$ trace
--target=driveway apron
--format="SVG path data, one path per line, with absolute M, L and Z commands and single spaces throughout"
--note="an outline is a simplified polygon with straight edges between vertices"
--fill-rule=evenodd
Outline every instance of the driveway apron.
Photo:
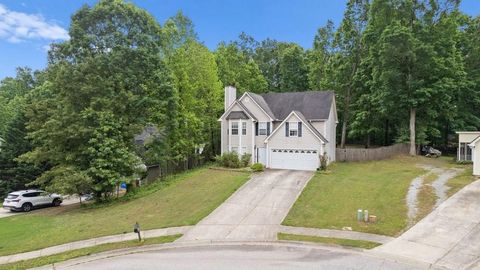
M 276 240 L 277 229 L 298 197 L 305 186 L 312 177 L 314 172 L 304 171 L 278 170 L 268 170 L 262 173 L 253 175 L 251 179 L 228 199 L 219 207 L 178 240 L 178 242 L 200 240 L 223 241 Z
M 426 217 L 398 238 L 373 250 L 375 252 L 395 257 L 412 259 L 430 265 L 434 268 L 453 269 L 480 269 L 480 181 L 476 181 L 468 185 L 443 203 Z

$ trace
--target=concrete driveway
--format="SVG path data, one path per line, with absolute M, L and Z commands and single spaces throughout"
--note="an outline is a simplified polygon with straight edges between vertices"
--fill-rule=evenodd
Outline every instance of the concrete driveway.
M 55 264 L 55 266 L 45 266 L 37 270 L 72 270 L 101 269 L 105 270 L 166 269 L 193 269 L 197 270 L 208 269 L 242 270 L 257 269 L 267 270 L 290 269 L 360 270 L 396 270 L 419 269 L 414 266 L 391 260 L 377 257 L 364 252 L 333 247 L 296 244 L 292 243 L 249 243 L 235 244 L 229 244 L 168 248 L 152 249 L 139 252 L 138 249 L 119 251 L 93 255 Z
M 398 238 L 388 243 L 373 250 L 373 252 L 384 255 L 418 261 L 424 263 L 427 267 L 447 269 L 480 269 L 480 181 L 476 181 L 468 185 L 443 203 L 430 214 Z
M 269 170 L 255 175 L 219 207 L 178 240 L 180 242 L 200 240 L 225 241 L 276 240 L 276 226 L 280 225 L 283 220 L 301 192 L 314 173 L 307 171 L 275 170 Z

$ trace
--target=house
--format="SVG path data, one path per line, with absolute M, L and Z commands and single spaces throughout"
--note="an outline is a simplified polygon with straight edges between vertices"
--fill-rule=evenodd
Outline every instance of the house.
M 335 96 L 332 91 L 317 91 L 257 94 L 246 92 L 237 99 L 236 88 L 229 86 L 225 88 L 225 113 L 220 117 L 221 127 L 221 153 L 236 152 L 240 155 L 247 153 L 252 155 L 251 160 L 252 164 L 258 162 L 264 164 L 267 168 L 301 170 L 316 170 L 320 164 L 320 156 L 325 153 L 329 163 L 335 161 L 336 131 L 336 126 L 338 122 L 336 109 Z
M 457 152 L 457 161 L 473 161 L 473 175 L 480 175 L 480 131 L 459 131 L 461 132 L 456 132 L 459 136 L 459 140 Z
M 472 154 L 473 166 L 473 175 L 480 176 L 480 135 L 470 143 L 469 146 L 472 150 L 473 156 Z
M 456 134 L 458 134 L 459 142 L 458 140 L 457 157 L 457 161 L 473 161 L 472 156 L 472 150 L 469 146 L 469 144 L 473 142 L 476 138 L 480 136 L 480 131 L 457 131 Z

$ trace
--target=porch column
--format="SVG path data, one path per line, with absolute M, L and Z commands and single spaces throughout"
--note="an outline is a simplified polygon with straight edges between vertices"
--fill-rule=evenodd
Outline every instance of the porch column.
M 239 119 L 239 125 L 238 127 L 239 131 L 238 133 L 239 137 L 239 142 L 238 153 L 241 157 L 242 153 L 242 136 L 243 132 L 242 123 L 242 119 Z
M 231 120 L 228 120 L 228 151 L 231 152 L 231 139 L 232 127 Z
M 255 148 L 255 132 L 254 128 L 255 130 L 255 125 L 253 120 L 252 119 L 252 123 L 251 128 L 252 126 L 251 132 L 251 136 L 252 140 L 251 141 L 252 147 L 251 162 L 252 164 L 255 163 L 255 155 L 256 157 Z

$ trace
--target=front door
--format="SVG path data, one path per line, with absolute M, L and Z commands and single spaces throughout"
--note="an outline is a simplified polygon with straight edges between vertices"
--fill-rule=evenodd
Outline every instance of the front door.
M 261 164 L 266 165 L 266 148 L 264 147 L 260 147 L 262 148 L 257 148 L 257 158 L 256 162 Z

